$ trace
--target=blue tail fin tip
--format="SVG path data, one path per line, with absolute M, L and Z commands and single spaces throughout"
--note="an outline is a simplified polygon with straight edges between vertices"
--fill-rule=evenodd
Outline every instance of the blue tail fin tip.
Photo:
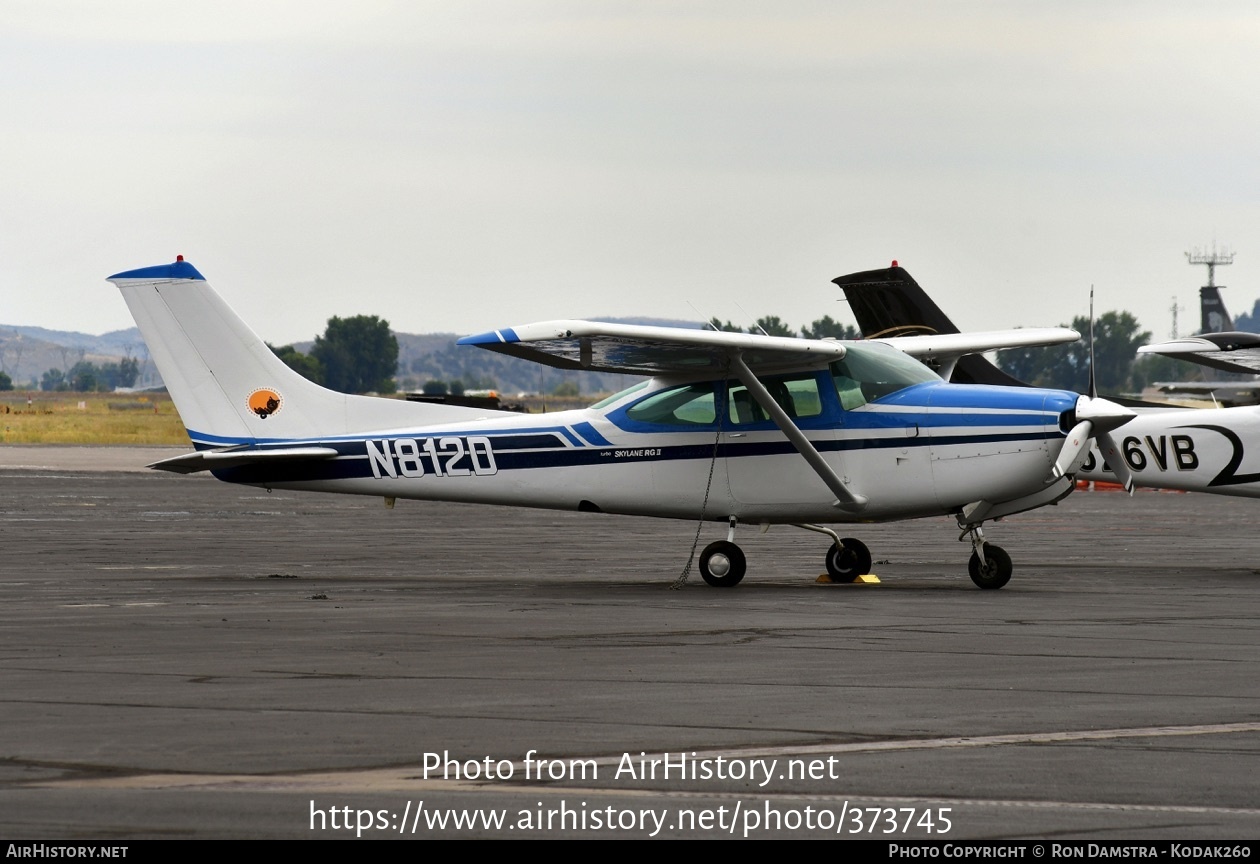
M 108 277 L 108 280 L 125 279 L 192 279 L 206 281 L 193 265 L 179 256 L 178 260 L 172 263 L 137 269 L 118 273 Z

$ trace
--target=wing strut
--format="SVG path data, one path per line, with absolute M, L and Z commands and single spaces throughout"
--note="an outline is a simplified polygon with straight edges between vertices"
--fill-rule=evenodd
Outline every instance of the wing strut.
M 857 511 L 864 508 L 868 500 L 865 496 L 853 492 L 834 471 L 805 435 L 775 400 L 761 382 L 746 365 L 739 352 L 731 352 L 731 367 L 757 402 L 767 413 L 820 478 L 837 497 L 836 506 L 844 510 Z

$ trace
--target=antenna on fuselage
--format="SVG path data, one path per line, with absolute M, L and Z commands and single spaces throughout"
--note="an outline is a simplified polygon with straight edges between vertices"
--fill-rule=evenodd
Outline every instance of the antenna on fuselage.
M 1095 373 L 1094 342 L 1094 287 L 1091 283 L 1089 309 L 1089 338 L 1088 349 L 1089 353 L 1088 396 L 1092 399 L 1097 398 L 1097 393 Z
M 712 316 L 707 316 L 703 313 L 689 300 L 685 301 L 695 314 L 703 319 L 705 326 L 701 329 L 710 328 L 716 332 L 720 332 L 720 329 L 716 323 L 717 319 Z
M 753 322 L 753 326 L 757 328 L 761 333 L 762 335 L 769 336 L 769 335 L 759 323 L 755 319 L 751 319 L 750 315 L 738 301 L 733 301 L 735 304 L 745 316 L 747 318 Z

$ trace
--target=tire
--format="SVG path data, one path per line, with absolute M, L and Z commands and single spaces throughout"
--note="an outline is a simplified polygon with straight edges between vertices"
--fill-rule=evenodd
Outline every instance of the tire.
M 742 580 L 746 572 L 746 558 L 741 549 L 733 543 L 723 540 L 709 544 L 703 551 L 699 560 L 699 568 L 704 581 L 714 587 L 733 587 Z
M 1000 589 L 1008 583 L 1013 571 L 1012 558 L 1000 547 L 986 543 L 983 547 L 985 553 L 986 561 L 982 564 L 977 554 L 973 553 L 969 562 L 969 571 L 972 581 L 981 589 L 991 590 Z
M 872 565 L 872 557 L 868 548 L 860 541 L 854 538 L 844 538 L 841 545 L 832 544 L 826 555 L 826 568 L 829 576 L 835 582 L 853 582 L 860 576 L 870 573 Z

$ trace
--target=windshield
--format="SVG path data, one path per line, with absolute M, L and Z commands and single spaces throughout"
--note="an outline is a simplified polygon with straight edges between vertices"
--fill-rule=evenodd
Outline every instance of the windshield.
M 861 345 L 847 343 L 845 357 L 829 365 L 837 392 L 844 410 L 851 410 L 917 384 L 942 381 L 936 374 L 916 360 L 896 349 L 876 343 Z

